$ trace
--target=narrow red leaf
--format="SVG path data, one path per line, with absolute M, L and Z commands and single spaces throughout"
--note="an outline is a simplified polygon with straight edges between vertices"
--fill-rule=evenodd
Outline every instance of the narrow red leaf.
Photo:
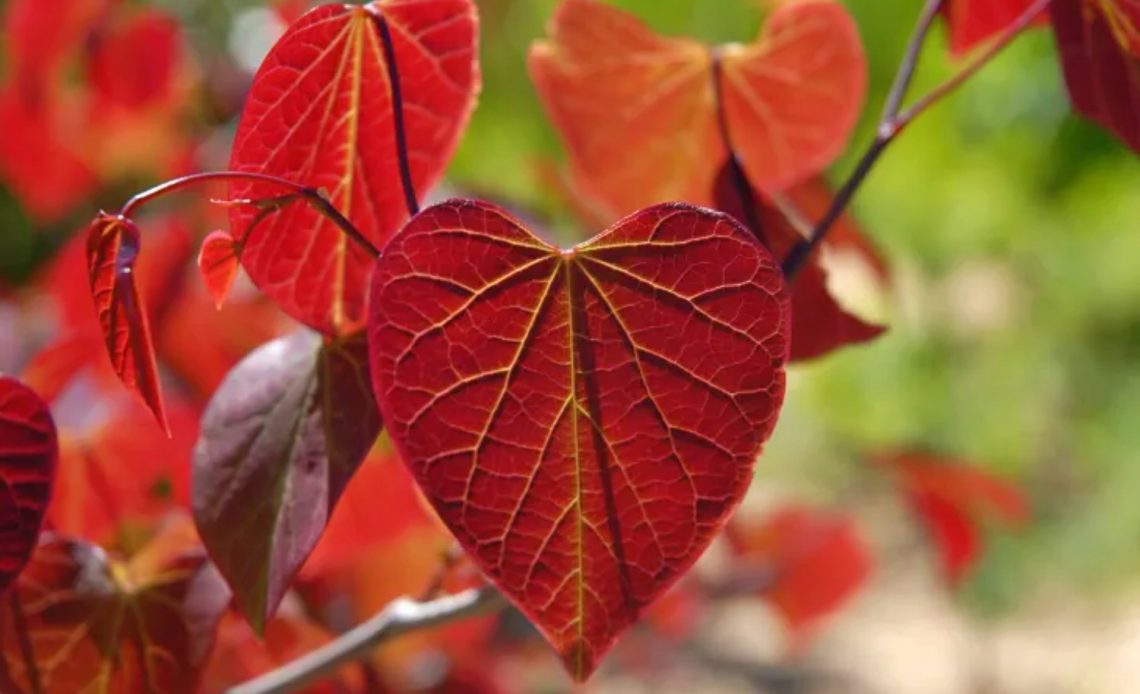
M 97 547 L 77 540 L 45 535 L 17 587 L 15 600 L 8 602 L 0 613 L 0 675 L 18 687 L 17 691 L 47 694 L 154 692 L 192 694 L 212 644 L 216 626 L 229 600 L 228 592 L 201 549 L 181 527 L 175 526 L 152 541 L 141 553 L 125 563 L 112 559 Z
M 148 317 L 140 297 L 134 270 L 140 247 L 140 232 L 133 222 L 123 217 L 100 213 L 87 230 L 87 263 L 91 290 L 100 325 L 113 368 L 124 384 L 138 394 L 155 416 L 168 435 L 170 431 L 164 408 Z
M 206 286 L 216 306 L 220 310 L 224 304 L 237 274 L 239 262 L 237 247 L 234 238 L 224 231 L 214 231 L 207 235 L 202 244 L 198 258 L 198 266 Z
M 922 488 L 916 488 L 906 492 L 906 499 L 936 547 L 943 574 L 952 585 L 961 582 L 978 560 L 982 546 L 980 530 L 966 510 L 949 499 Z
M 366 350 L 362 336 L 324 346 L 319 336 L 307 331 L 268 343 L 245 359 L 230 375 L 215 394 L 203 419 L 201 437 L 195 450 L 192 489 L 195 520 L 210 554 L 229 583 L 245 616 L 258 632 L 272 615 L 297 572 L 319 540 L 343 490 L 380 433 L 380 422 L 370 390 Z
M 369 331 L 374 389 L 394 442 L 434 508 L 478 565 L 545 635 L 575 679 L 586 679 L 618 636 L 698 558 L 738 504 L 751 481 L 754 462 L 774 426 L 783 400 L 790 323 L 789 301 L 779 266 L 745 229 L 726 215 L 683 205 L 661 205 L 629 217 L 592 240 L 566 251 L 547 245 L 498 208 L 482 203 L 455 200 L 424 211 L 397 235 L 378 263 L 373 277 Z
M 35 546 L 50 498 L 58 460 L 58 447 L 55 426 L 46 404 L 26 386 L 11 378 L 0 376 L 0 595 L 15 580 L 29 559 Z
M 656 35 L 635 17 L 599 0 L 562 0 L 549 25 L 549 39 L 534 44 L 529 59 L 530 75 L 567 146 L 575 187 L 619 216 L 655 203 L 677 200 L 705 205 L 712 204 L 711 192 L 727 150 L 718 127 L 718 90 L 731 137 L 754 186 L 769 192 L 791 186 L 821 171 L 843 149 L 858 117 L 866 90 L 866 61 L 855 25 L 843 6 L 831 0 L 794 0 L 778 4 L 754 44 L 712 49 L 691 39 Z M 719 90 L 714 81 L 714 55 L 718 56 L 722 81 Z
M 950 0 L 941 9 L 948 28 L 951 54 L 960 56 L 997 35 L 1009 26 L 1033 5 L 1036 0 Z M 1041 25 L 1048 23 L 1048 16 L 1042 16 L 1037 23 Z
M 796 641 L 801 642 L 818 622 L 843 606 L 866 581 L 871 572 L 872 560 L 852 518 L 801 507 L 787 507 L 759 523 L 735 522 L 729 525 L 728 539 L 739 562 L 769 572 L 772 578 L 771 586 L 760 592 L 782 616 Z
M 791 287 L 793 324 L 791 358 L 793 362 L 816 359 L 842 347 L 867 342 L 885 333 L 884 327 L 871 324 L 847 312 L 840 306 L 828 285 L 828 274 L 820 253 L 808 262 Z M 796 224 L 783 209 L 757 191 L 753 193 L 756 203 L 755 217 L 759 223 L 759 234 L 763 242 L 777 259 L 785 259 L 794 247 L 803 237 Z M 786 202 L 797 208 L 796 213 L 804 220 L 818 219 L 830 204 L 831 194 L 825 182 L 817 179 L 798 186 L 785 194 Z M 846 215 L 838 223 L 843 232 L 827 244 L 838 244 L 855 252 L 876 271 L 884 267 L 883 263 L 850 217 Z M 722 168 L 715 191 L 716 206 L 739 220 L 748 220 L 728 165 Z
M 1076 112 L 1107 129 L 1132 149 L 1140 153 L 1140 3 L 1135 0 L 1055 0 L 1051 5 L 1052 22 L 1071 101 Z
M 273 47 L 256 76 L 238 128 L 231 164 L 233 170 L 271 174 L 327 192 L 332 203 L 376 246 L 380 248 L 408 217 L 398 159 L 392 91 L 377 16 L 389 24 L 399 73 L 412 183 L 421 197 L 440 179 L 471 113 L 479 87 L 476 8 L 473 0 L 386 0 L 365 5 L 325 5 L 304 15 Z M 253 281 L 291 316 L 325 334 L 345 334 L 363 323 L 367 280 L 373 259 L 309 206 L 292 205 L 250 228 L 260 211 L 240 204 L 231 210 L 231 231 L 243 244 L 241 260 Z M 233 199 L 266 199 L 283 193 L 281 189 L 261 184 L 239 183 L 230 188 Z

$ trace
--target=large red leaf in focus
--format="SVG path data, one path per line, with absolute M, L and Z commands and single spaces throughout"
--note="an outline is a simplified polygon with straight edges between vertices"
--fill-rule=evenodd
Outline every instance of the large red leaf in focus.
M 11 378 L 0 376 L 0 594 L 16 578 L 30 557 L 35 546 L 51 494 L 58 458 L 58 447 L 55 426 L 46 404 L 26 386 Z
M 383 0 L 364 6 L 329 4 L 310 12 L 289 29 L 269 53 L 256 76 L 239 125 L 230 166 L 234 170 L 270 174 L 326 191 L 333 204 L 376 246 L 380 248 L 408 217 L 399 167 L 392 98 L 378 16 L 388 23 L 398 66 L 412 182 L 421 196 L 439 180 L 473 109 L 480 82 L 477 55 L 478 29 L 473 0 Z M 231 213 L 232 233 L 243 242 L 242 263 L 255 283 L 293 317 L 325 334 L 343 334 L 364 323 L 367 280 L 373 259 L 308 205 L 291 205 L 249 229 L 259 211 L 251 206 L 235 206 Z M 230 188 L 233 199 L 266 199 L 283 193 L 279 187 L 238 182 Z
M 192 494 L 195 520 L 211 555 L 234 592 L 236 601 L 258 632 L 277 607 L 300 567 L 319 540 L 346 485 L 368 453 L 380 431 L 379 417 L 369 388 L 368 359 L 362 334 L 325 345 L 318 335 L 305 331 L 269 343 L 248 356 L 230 375 L 215 394 L 203 418 L 201 435 L 194 454 Z
M 1076 111 L 1110 131 L 1131 148 L 1140 153 L 1140 0 L 1054 0 L 1051 5 L 1052 22 L 1071 101 Z
M 978 45 L 994 37 L 1008 27 L 1032 6 L 1037 0 L 951 0 L 942 7 L 942 14 L 948 26 L 951 53 L 956 56 L 961 56 Z M 1048 23 L 1047 17 L 1043 16 L 1038 20 L 1038 24 Z
M 739 564 L 770 573 L 772 583 L 760 593 L 783 617 L 795 641 L 801 642 L 819 620 L 832 614 L 848 601 L 867 580 L 873 566 L 870 554 L 852 518 L 813 509 L 793 506 L 781 510 L 761 522 L 735 522 L 729 525 L 727 536 Z
M 791 286 L 793 327 L 791 359 L 795 362 L 818 358 L 844 346 L 867 342 L 883 334 L 885 327 L 870 324 L 844 310 L 832 294 L 828 284 L 828 273 L 821 254 L 815 254 L 804 267 Z M 760 227 L 758 236 L 776 258 L 783 260 L 804 237 L 787 211 L 758 192 L 754 192 L 756 204 L 755 217 Z M 790 190 L 783 197 L 801 218 L 810 220 L 819 219 L 830 205 L 832 194 L 826 183 L 820 179 L 813 179 Z M 840 220 L 825 247 L 836 244 L 855 254 L 884 279 L 885 265 L 850 217 L 846 215 Z M 722 167 L 714 195 L 717 207 L 745 223 L 748 218 L 734 182 L 730 166 Z
M 565 251 L 546 244 L 498 208 L 481 203 L 455 200 L 424 211 L 398 234 L 378 262 L 373 278 L 369 332 L 374 390 L 393 440 L 434 508 L 478 565 L 545 635 L 575 679 L 586 679 L 618 636 L 699 557 L 737 505 L 751 481 L 754 462 L 774 426 L 783 399 L 789 344 L 789 301 L 778 263 L 737 223 L 725 215 L 684 205 L 660 205 L 629 217 L 592 240 Z
M 142 304 L 134 269 L 140 248 L 140 236 L 138 228 L 130 219 L 101 212 L 91 224 L 87 232 L 87 259 L 90 287 L 100 325 L 113 368 L 124 384 L 139 395 L 169 435 L 169 428 L 162 398 L 148 316 Z
M 1014 527 L 1026 524 L 1032 516 L 1024 493 L 1010 483 L 959 460 L 947 459 L 924 454 L 913 453 L 887 456 L 879 460 L 895 477 L 907 501 L 930 535 L 938 550 L 944 574 L 951 583 L 959 583 L 977 562 L 982 547 L 984 522 L 993 519 Z
M 714 54 L 720 56 L 723 105 L 733 143 L 754 186 L 769 192 L 793 185 L 822 170 L 841 152 L 859 116 L 866 89 L 866 61 L 855 25 L 843 6 L 830 0 L 797 0 L 781 3 L 769 18 L 756 44 L 712 49 L 690 39 L 658 36 L 632 15 L 597 0 L 563 0 L 549 26 L 550 39 L 534 45 L 529 58 L 530 73 L 546 107 L 566 143 L 576 187 L 618 216 L 658 202 L 680 200 L 706 205 L 727 150 L 717 127 L 718 100 L 714 80 Z
M 94 694 L 192 694 L 212 644 L 216 625 L 230 599 L 224 585 L 185 526 L 178 524 L 159 535 L 128 562 L 110 558 L 97 546 L 59 536 L 45 535 L 17 586 L 16 598 L 0 612 L 0 683 L 6 683 L 5 693 L 72 694 L 85 691 Z

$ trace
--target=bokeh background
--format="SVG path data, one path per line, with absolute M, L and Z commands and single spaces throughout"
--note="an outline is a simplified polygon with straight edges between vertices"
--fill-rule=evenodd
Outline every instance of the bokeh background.
M 760 465 L 751 504 L 760 509 L 792 498 L 846 509 L 860 518 L 877 553 L 876 573 L 856 601 L 789 662 L 761 605 L 729 604 L 697 638 L 736 666 L 693 671 L 686 679 L 646 684 L 620 677 L 603 678 L 600 691 L 755 691 L 761 682 L 790 691 L 943 692 L 1140 692 L 1140 159 L 1096 128 L 1070 115 L 1050 32 L 1030 32 L 954 96 L 917 121 L 883 157 L 854 203 L 855 214 L 891 264 L 894 285 L 879 310 L 892 326 L 883 338 L 795 370 L 781 424 Z M 555 0 L 479 0 L 483 23 L 484 95 L 449 176 L 449 187 L 518 206 L 567 241 L 583 234 L 543 173 L 564 157 L 557 137 L 544 115 L 524 69 L 527 46 L 541 34 Z M 994 527 L 980 565 L 960 587 L 949 589 L 935 570 L 928 547 L 885 482 L 868 470 L 867 455 L 901 448 L 937 451 L 1006 477 L 1027 492 L 1034 522 L 1013 532 Z M 197 72 L 196 107 L 183 123 L 200 144 L 193 153 L 199 168 L 223 168 L 244 88 L 256 63 L 283 26 L 263 3 L 216 0 L 155 0 L 184 23 Z M 15 288 L 33 276 L 100 205 L 110 208 L 155 180 L 134 172 L 101 185 L 97 194 L 48 223 L 36 222 L 12 193 L 10 182 L 0 184 L 0 284 Z M 853 154 L 866 144 L 920 5 L 919 0 L 845 0 L 860 26 L 872 73 L 866 119 L 852 141 Z M 614 0 L 663 32 L 693 35 L 712 42 L 750 41 L 761 20 L 759 0 Z M 953 72 L 941 28 L 933 34 L 915 82 L 918 93 Z M 831 171 L 837 181 L 850 169 L 851 153 Z

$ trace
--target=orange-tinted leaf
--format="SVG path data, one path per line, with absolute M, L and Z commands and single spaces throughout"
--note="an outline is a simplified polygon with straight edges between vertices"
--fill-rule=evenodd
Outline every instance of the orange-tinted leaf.
M 456 146 L 473 107 L 479 87 L 476 8 L 472 0 L 387 0 L 363 6 L 328 4 L 305 15 L 275 44 L 256 76 L 236 136 L 231 169 L 271 174 L 327 192 L 332 203 L 378 248 L 408 217 L 398 161 L 393 101 L 378 16 L 389 24 L 400 80 L 412 182 L 421 196 L 438 181 Z M 252 280 L 291 316 L 326 334 L 344 334 L 363 323 L 367 280 L 373 259 L 309 206 L 291 205 L 249 229 L 260 210 L 241 204 L 231 209 L 231 231 L 243 244 L 241 259 Z M 266 199 L 282 193 L 280 187 L 242 183 L 231 187 L 233 199 Z
M 61 461 L 54 498 L 48 512 L 49 527 L 57 532 L 103 544 L 113 543 L 119 533 L 148 526 L 173 510 L 185 508 L 189 500 L 189 475 L 191 454 L 198 432 L 198 412 L 179 401 L 171 401 L 169 411 L 172 437 L 168 438 L 149 424 L 148 414 L 140 404 L 119 408 L 89 431 L 64 433 L 61 439 Z
M 549 246 L 499 209 L 481 202 L 452 201 L 424 211 L 395 237 L 375 268 L 369 333 L 375 393 L 394 441 L 430 502 L 476 563 L 543 632 L 575 679 L 587 678 L 617 637 L 699 557 L 736 506 L 751 481 L 754 461 L 774 426 L 783 398 L 790 323 L 788 294 L 778 265 L 745 229 L 725 215 L 683 205 L 661 205 L 629 217 L 592 240 L 567 251 Z
M 597 0 L 563 0 L 551 22 L 548 41 L 536 43 L 530 54 L 530 72 L 547 109 L 566 142 L 576 186 L 618 216 L 661 201 L 683 200 L 697 204 L 711 204 L 711 192 L 727 151 L 717 127 L 717 105 L 713 51 L 695 40 L 657 36 L 633 16 Z M 822 170 L 841 151 L 858 117 L 866 86 L 865 58 L 854 24 L 841 5 L 830 0 L 795 0 L 781 4 L 772 14 L 756 44 L 716 49 L 721 61 L 723 103 L 732 137 L 754 186 L 770 191 L 793 185 Z
M 739 562 L 771 572 L 772 584 L 761 593 L 782 616 L 796 640 L 802 640 L 814 624 L 838 610 L 866 582 L 872 567 L 871 558 L 852 518 L 801 507 L 787 507 L 760 523 L 735 522 L 729 526 L 728 538 Z
M 1029 505 L 1022 492 L 1010 483 L 961 461 L 920 454 L 898 454 L 882 458 L 879 462 L 894 475 L 906 498 L 936 544 L 945 574 L 953 584 L 963 579 L 976 562 L 981 548 L 983 523 L 991 518 L 1012 526 L 1019 526 L 1028 522 L 1031 516 Z
M 345 487 L 379 434 L 380 422 L 369 388 L 366 347 L 362 335 L 325 345 L 318 335 L 305 331 L 274 341 L 254 352 L 233 371 L 214 396 L 203 419 L 201 437 L 194 453 L 193 504 L 195 519 L 210 553 L 235 593 L 237 602 L 254 628 L 260 631 L 279 603 L 303 562 L 317 543 Z
M 951 54 L 960 56 L 980 44 L 992 38 L 1008 27 L 1034 4 L 1035 0 L 950 0 L 943 6 L 942 13 L 948 27 Z M 1043 16 L 1037 23 L 1044 24 L 1049 20 Z
M 202 244 L 197 262 L 205 284 L 218 309 L 223 306 L 237 274 L 239 261 L 234 238 L 224 231 L 214 231 L 207 235 Z
M 141 692 L 194 693 L 199 673 L 209 652 L 217 622 L 229 601 L 228 593 L 200 547 L 189 543 L 187 533 L 178 527 L 157 537 L 144 551 L 128 562 L 116 561 L 91 544 L 50 535 L 44 537 L 16 587 L 18 599 L 8 604 L 0 614 L 0 672 L 20 693 L 65 694 L 113 694 Z M 29 649 L 34 663 L 27 662 L 25 648 Z
M 100 325 L 113 368 L 123 382 L 140 396 L 169 435 L 169 429 L 162 398 L 148 316 L 142 304 L 134 270 L 140 247 L 139 230 L 131 220 L 100 212 L 87 231 L 87 261 L 91 291 Z
M 0 595 L 7 588 L 25 566 L 35 546 L 49 501 L 57 467 L 58 447 L 55 426 L 45 403 L 28 387 L 8 377 L 0 376 Z
M 866 342 L 882 335 L 886 328 L 870 324 L 844 310 L 832 294 L 828 284 L 828 273 L 820 254 L 808 261 L 791 286 L 793 327 L 792 334 L 792 362 L 818 358 L 844 346 Z M 754 192 L 757 208 L 754 216 L 760 225 L 759 236 L 776 258 L 784 259 L 803 237 L 796 224 L 785 210 L 758 192 Z M 831 202 L 831 192 L 823 181 L 816 179 L 800 185 L 786 193 L 784 202 L 796 208 L 795 213 L 804 219 L 813 220 L 822 216 Z M 878 272 L 884 265 L 849 216 L 845 215 L 838 224 L 837 235 L 824 246 L 839 244 L 855 253 Z M 725 166 L 719 176 L 715 193 L 718 208 L 747 223 L 746 216 L 729 167 Z
M 79 373 L 88 366 L 103 348 L 99 341 L 86 334 L 79 334 L 60 339 L 37 352 L 26 366 L 21 378 L 48 402 L 53 402 Z
M 1134 150 L 1140 152 L 1140 3 L 1136 0 L 1055 0 L 1051 5 L 1052 22 L 1072 104 L 1078 113 L 1106 128 Z

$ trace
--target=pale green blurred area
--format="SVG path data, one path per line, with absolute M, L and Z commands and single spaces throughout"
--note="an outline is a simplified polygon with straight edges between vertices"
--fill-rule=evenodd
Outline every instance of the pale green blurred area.
M 1140 159 L 1095 128 L 1069 115 L 1051 33 L 1040 29 L 1021 40 L 961 91 L 917 122 L 887 153 L 855 202 L 857 215 L 897 272 L 893 326 L 885 338 L 796 370 L 780 427 L 760 465 L 757 482 L 823 502 L 851 504 L 866 486 L 885 485 L 859 458 L 867 451 L 917 446 L 961 457 L 1014 480 L 1030 494 L 1037 519 L 1030 529 L 997 534 L 977 574 L 964 587 L 965 602 L 984 612 L 1012 610 L 1020 597 L 1040 589 L 1120 592 L 1140 579 Z M 535 162 L 562 159 L 562 151 L 526 75 L 525 56 L 531 39 L 540 36 L 555 0 L 483 0 L 485 94 L 453 169 L 453 180 L 471 189 L 547 209 L 552 202 L 535 176 Z M 872 78 L 865 125 L 853 140 L 853 151 L 865 147 L 920 4 L 917 0 L 848 0 L 866 43 Z M 714 42 L 751 40 L 760 24 L 756 0 L 620 0 L 660 31 L 693 35 Z M 933 37 L 916 81 L 916 94 L 952 72 L 940 28 Z M 850 170 L 850 157 L 831 172 L 837 180 Z

